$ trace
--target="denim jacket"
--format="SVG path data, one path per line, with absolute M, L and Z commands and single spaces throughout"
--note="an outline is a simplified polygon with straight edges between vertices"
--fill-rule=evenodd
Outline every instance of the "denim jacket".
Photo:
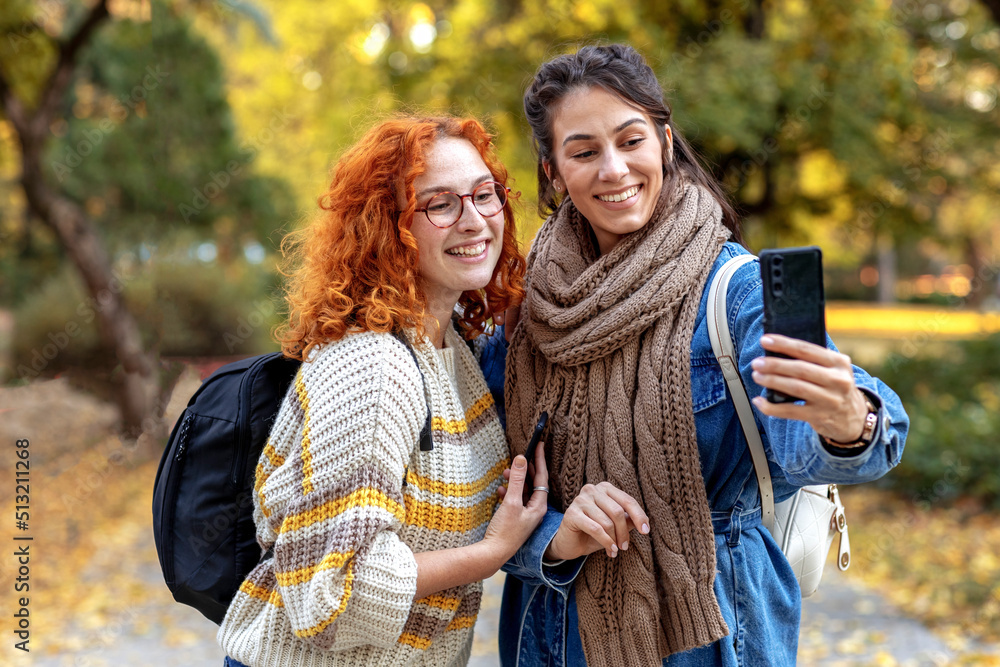
M 693 405 L 700 457 L 715 536 L 717 574 L 713 588 L 731 634 L 715 643 L 668 657 L 670 666 L 795 665 L 801 605 L 798 583 L 778 545 L 762 525 L 758 485 L 749 451 L 723 376 L 711 348 L 706 319 L 708 285 L 717 270 L 731 257 L 748 252 L 739 244 L 727 243 L 716 261 L 704 288 L 692 338 L 691 375 Z M 560 525 L 562 514 L 550 508 L 541 525 L 503 569 L 507 574 L 501 609 L 499 636 L 500 661 L 505 667 L 566 666 L 586 665 L 579 635 L 573 583 L 586 558 L 551 565 L 543 562 L 543 554 Z M 900 461 L 909 420 L 895 392 L 855 365 L 854 380 L 880 410 L 873 443 L 861 450 L 836 450 L 826 446 L 808 423 L 767 417 L 754 411 L 771 472 L 776 502 L 790 497 L 800 486 L 821 483 L 852 484 L 878 479 Z M 762 355 L 762 294 L 759 261 L 742 265 L 730 283 L 727 299 L 729 324 L 737 349 L 739 369 L 750 396 L 762 393 L 751 377 L 751 361 Z M 484 347 L 480 362 L 494 395 L 502 399 L 503 359 L 507 347 L 500 329 Z

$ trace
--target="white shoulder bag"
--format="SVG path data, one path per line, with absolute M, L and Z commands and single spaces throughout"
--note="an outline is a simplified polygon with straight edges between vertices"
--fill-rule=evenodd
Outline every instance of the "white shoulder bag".
M 800 585 L 802 597 L 808 597 L 818 589 L 826 559 L 835 536 L 840 533 L 838 568 L 845 571 L 850 565 L 850 545 L 845 514 L 836 484 L 803 486 L 788 500 L 775 504 L 768 464 L 747 393 L 738 370 L 737 358 L 729 330 L 726 298 L 729 281 L 741 265 L 756 258 L 752 255 L 741 255 L 728 260 L 716 274 L 711 285 L 708 299 L 707 322 L 713 351 L 723 372 L 749 447 L 760 488 L 763 524 L 771 533 L 790 563 Z

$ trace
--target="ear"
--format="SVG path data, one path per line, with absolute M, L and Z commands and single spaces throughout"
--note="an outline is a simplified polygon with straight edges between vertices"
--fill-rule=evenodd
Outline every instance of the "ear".
M 672 129 L 667 123 L 664 126 L 665 133 L 665 137 L 667 145 L 665 146 L 668 157 L 668 162 L 672 162 L 674 154 L 673 147 Z
M 543 161 L 542 166 L 547 178 L 552 181 L 553 177 L 552 172 L 552 164 L 548 161 Z

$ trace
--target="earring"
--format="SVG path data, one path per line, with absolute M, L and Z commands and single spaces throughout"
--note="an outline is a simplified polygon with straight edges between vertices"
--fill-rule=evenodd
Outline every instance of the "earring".
M 559 182 L 558 179 L 554 179 L 553 183 L 554 188 L 558 194 L 562 192 L 562 186 Z

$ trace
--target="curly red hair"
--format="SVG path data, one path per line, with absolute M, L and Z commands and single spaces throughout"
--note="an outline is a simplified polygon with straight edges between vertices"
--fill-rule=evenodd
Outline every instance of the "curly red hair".
M 286 236 L 281 248 L 291 266 L 285 291 L 289 314 L 288 321 L 276 333 L 285 355 L 302 361 L 315 346 L 340 339 L 350 331 L 386 332 L 412 326 L 423 336 L 426 301 L 418 280 L 418 247 L 410 229 L 416 208 L 414 180 L 426 171 L 425 156 L 432 143 L 440 137 L 465 138 L 475 146 L 495 180 L 506 185 L 509 174 L 495 154 L 491 135 L 474 119 L 400 117 L 379 123 L 343 154 L 333 169 L 331 185 L 318 201 L 321 210 L 305 227 Z M 464 314 L 459 321 L 460 330 L 468 339 L 485 330 L 487 321 L 523 299 L 525 262 L 516 239 L 512 200 L 508 200 L 503 212 L 505 222 L 501 253 L 491 281 L 484 289 L 464 292 L 458 300 Z M 407 203 L 404 211 L 397 213 L 397 192 L 401 186 Z

